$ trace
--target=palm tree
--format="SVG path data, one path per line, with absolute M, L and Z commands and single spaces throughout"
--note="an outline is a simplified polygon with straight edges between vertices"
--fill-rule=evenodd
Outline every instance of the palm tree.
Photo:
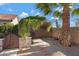
M 46 3 L 41 3 L 37 4 L 37 7 L 44 11 L 45 15 L 47 15 L 53 11 L 52 9 L 55 8 L 59 7 L 63 7 L 63 10 L 62 15 L 60 12 L 56 11 L 55 14 L 57 15 L 54 15 L 60 18 L 62 16 L 63 23 L 62 26 L 62 33 L 60 43 L 65 47 L 69 47 L 71 44 L 71 40 L 70 42 L 71 38 L 70 39 L 71 36 L 69 32 L 70 32 L 70 21 L 69 23 L 70 19 L 69 21 L 70 15 L 70 8 L 68 7 L 72 4 L 67 3 L 55 4 L 57 3 L 52 4 L 54 3 L 50 4 L 46 4 L 48 3 L 44 4 Z M 75 10 L 75 12 L 73 12 L 73 14 L 77 12 L 79 12 L 79 10 Z M 53 8 L 51 8 L 52 5 Z
M 70 16 L 69 11 L 69 4 L 64 4 L 63 7 L 63 18 L 62 16 L 63 20 L 62 31 L 62 39 L 61 37 L 62 41 L 61 39 L 61 44 L 66 47 L 70 46 L 71 44 L 71 40 L 70 42 L 71 38 L 69 38 L 70 36 L 70 24 L 69 20 Z

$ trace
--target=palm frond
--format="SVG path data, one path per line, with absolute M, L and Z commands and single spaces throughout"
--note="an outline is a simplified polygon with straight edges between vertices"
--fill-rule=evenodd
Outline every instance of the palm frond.
M 72 15 L 79 15 L 79 9 L 75 9 L 72 11 Z
M 37 6 L 37 8 L 43 11 L 45 15 L 47 15 L 52 12 L 51 8 L 49 6 L 51 5 L 47 3 L 38 3 Z
M 59 5 L 56 3 L 52 3 L 52 7 L 57 7 Z
M 54 17 L 59 17 L 57 18 L 62 19 L 62 13 L 58 11 L 55 11 L 53 14 Z

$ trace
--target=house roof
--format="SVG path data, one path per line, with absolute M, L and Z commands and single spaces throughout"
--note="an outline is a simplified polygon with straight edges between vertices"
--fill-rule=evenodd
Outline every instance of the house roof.
M 12 21 L 16 16 L 17 15 L 7 14 L 0 14 L 0 21 Z

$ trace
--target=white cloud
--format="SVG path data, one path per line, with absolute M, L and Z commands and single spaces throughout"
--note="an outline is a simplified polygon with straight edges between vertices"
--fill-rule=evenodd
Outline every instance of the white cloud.
M 19 19 L 24 18 L 29 16 L 29 14 L 25 12 L 23 12 L 17 17 L 21 18 Z
M 0 6 L 7 4 L 8 3 L 0 3 Z
M 50 18 L 51 20 L 55 18 L 53 17 Z
M 52 17 L 49 19 L 58 19 L 58 17 Z
M 35 15 L 40 15 L 40 12 L 36 12 L 38 13 L 35 13 Z
M 56 8 L 57 11 L 62 12 L 63 11 L 63 7 L 60 7 Z M 69 6 L 70 9 L 74 9 L 74 7 L 73 6 Z
M 60 18 L 56 17 L 51 17 L 50 20 L 54 20 L 52 19 L 58 20 Z
M 55 16 L 55 20 L 58 20 L 60 18 L 56 17 Z
M 69 8 L 74 8 L 71 6 L 69 6 Z
M 60 7 L 56 8 L 57 11 L 62 12 L 63 11 L 63 7 Z
M 35 10 L 31 10 L 31 13 L 34 13 L 38 11 L 38 9 L 33 9 Z
M 70 9 L 73 10 L 74 10 L 74 7 L 73 6 L 69 6 Z

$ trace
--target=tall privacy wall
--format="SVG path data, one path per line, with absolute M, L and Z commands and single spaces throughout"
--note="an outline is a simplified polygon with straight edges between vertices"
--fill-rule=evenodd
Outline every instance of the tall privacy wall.
M 71 37 L 72 43 L 79 44 L 79 27 L 74 27 L 70 29 Z
M 72 43 L 75 44 L 79 44 L 79 27 L 73 27 L 71 28 L 70 28 L 71 40 Z M 55 28 L 54 28 L 52 33 L 52 37 L 56 38 L 60 38 L 59 37 L 61 33 L 61 31 L 60 31 Z
M 57 39 L 58 39 L 61 33 L 61 30 L 58 30 L 56 27 L 55 29 L 54 27 L 53 32 L 46 32 L 45 30 L 36 32 L 35 33 L 33 36 L 36 38 L 43 37 L 51 37 Z M 77 27 L 72 27 L 74 28 L 70 28 L 71 40 L 71 42 L 75 44 L 79 44 L 79 28 Z

